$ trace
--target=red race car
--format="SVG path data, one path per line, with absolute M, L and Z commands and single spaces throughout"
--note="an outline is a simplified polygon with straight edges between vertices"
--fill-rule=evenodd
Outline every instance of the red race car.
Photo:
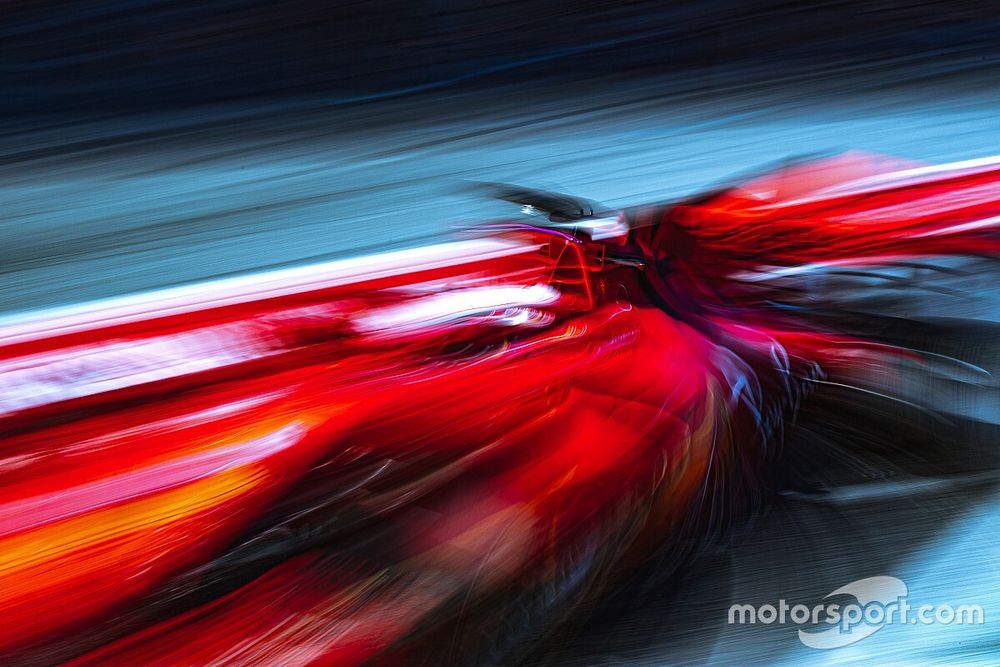
M 449 243 L 217 281 L 5 318 L 0 323 L 0 612 L 0 651 L 5 663 L 140 664 L 295 664 L 503 662 L 636 565 L 760 483 L 783 427 L 816 384 L 839 383 L 875 391 L 902 360 L 919 360 L 919 353 L 858 337 L 783 305 L 810 274 L 831 267 L 887 266 L 919 257 L 997 255 L 1000 218 L 1000 159 L 928 167 L 875 156 L 848 155 L 795 165 L 688 201 L 605 213 L 571 198 L 501 187 L 497 194 L 523 206 L 528 218 L 483 226 L 474 235 Z

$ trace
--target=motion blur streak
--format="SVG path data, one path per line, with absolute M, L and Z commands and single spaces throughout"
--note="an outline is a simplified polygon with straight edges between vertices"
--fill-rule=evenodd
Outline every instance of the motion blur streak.
M 835 386 L 917 405 L 899 386 L 905 374 L 936 375 L 941 359 L 864 330 L 871 319 L 827 304 L 808 284 L 820 269 L 893 270 L 919 259 L 943 265 L 1000 254 L 1000 163 L 992 159 L 933 169 L 874 155 L 852 154 L 796 164 L 711 194 L 676 203 L 597 212 L 570 198 L 514 189 L 499 192 L 534 216 L 485 226 L 477 239 L 209 283 L 5 319 L 0 334 L 0 426 L 6 434 L 0 470 L 0 608 L 5 614 L 0 650 L 9 661 L 80 664 L 288 664 L 507 663 L 525 658 L 538 636 L 557 631 L 659 550 L 679 566 L 690 553 L 693 537 L 762 502 L 787 432 L 821 386 Z
M 12 0 L 0 10 L 0 604 L 0 665 L 389 664 L 533 667 L 708 665 L 1000 665 L 1000 289 L 998 251 L 1000 12 L 985 0 L 730 0 L 352 0 L 345 2 L 234 0 Z M 789 624 L 730 623 L 728 609 L 786 601 L 810 607 L 865 580 L 907 586 L 914 604 L 982 605 L 986 624 L 890 626 L 847 647 L 812 649 Z

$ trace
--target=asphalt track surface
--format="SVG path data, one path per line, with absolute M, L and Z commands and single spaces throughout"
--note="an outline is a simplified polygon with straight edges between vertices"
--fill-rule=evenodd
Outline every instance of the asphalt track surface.
M 503 181 L 570 192 L 616 206 L 678 198 L 794 157 L 858 149 L 935 162 L 974 158 L 1000 152 L 1000 90 L 981 74 L 942 77 L 894 74 L 779 82 L 772 86 L 717 88 L 709 80 L 680 92 L 662 81 L 615 81 L 444 92 L 345 107 L 320 99 L 215 106 L 175 113 L 65 120 L 34 119 L 0 129 L 0 313 L 76 302 L 242 272 L 424 243 L 461 226 L 514 212 L 465 188 L 470 181 Z M 883 474 L 890 466 L 865 458 L 829 463 L 854 472 L 833 494 L 789 494 L 677 580 L 617 618 L 600 617 L 588 633 L 538 659 L 547 664 L 744 664 L 996 664 L 1000 656 L 1000 519 L 995 435 L 973 436 L 955 449 L 960 474 Z M 906 581 L 913 603 L 981 604 L 986 610 L 985 625 L 888 626 L 853 646 L 827 651 L 805 648 L 790 625 L 728 625 L 725 614 L 732 603 L 820 602 L 831 591 L 856 579 L 888 574 Z M 980 318 L 997 320 L 996 275 L 981 277 L 973 309 Z M 997 348 L 975 340 L 956 343 L 986 368 L 999 368 Z M 1000 408 L 994 391 L 977 409 L 984 423 L 996 423 Z

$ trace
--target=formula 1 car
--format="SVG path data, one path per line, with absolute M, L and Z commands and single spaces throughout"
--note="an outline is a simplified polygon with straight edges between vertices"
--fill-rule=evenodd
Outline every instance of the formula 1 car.
M 820 316 L 807 279 L 825 271 L 896 266 L 919 259 L 998 254 L 1000 158 L 929 167 L 860 153 L 796 164 L 689 200 L 611 211 L 571 197 L 496 186 L 493 193 L 523 207 L 524 217 L 481 226 L 472 235 L 442 244 L 167 289 L 0 319 L 0 613 L 0 653 L 6 662 L 92 664 L 505 664 L 645 560 L 727 508 L 753 501 L 790 420 L 815 387 L 834 383 L 879 392 L 902 363 L 919 363 L 921 353 L 857 335 L 840 319 Z

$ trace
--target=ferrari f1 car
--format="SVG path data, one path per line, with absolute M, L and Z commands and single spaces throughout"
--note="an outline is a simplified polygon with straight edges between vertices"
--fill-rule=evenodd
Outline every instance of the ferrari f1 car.
M 489 224 L 453 242 L 174 288 L 4 318 L 0 324 L 0 605 L 0 651 L 5 663 L 68 663 L 77 665 L 507 663 L 657 550 L 669 550 L 701 522 L 757 496 L 786 426 L 817 386 L 834 383 L 879 392 L 903 363 L 920 363 L 920 352 L 856 335 L 835 318 L 817 317 L 808 279 L 824 271 L 896 266 L 924 258 L 997 255 L 1000 218 L 1000 159 L 931 166 L 856 154 L 794 165 L 690 200 L 611 212 L 574 198 L 502 187 L 495 194 L 522 206 L 525 217 Z

